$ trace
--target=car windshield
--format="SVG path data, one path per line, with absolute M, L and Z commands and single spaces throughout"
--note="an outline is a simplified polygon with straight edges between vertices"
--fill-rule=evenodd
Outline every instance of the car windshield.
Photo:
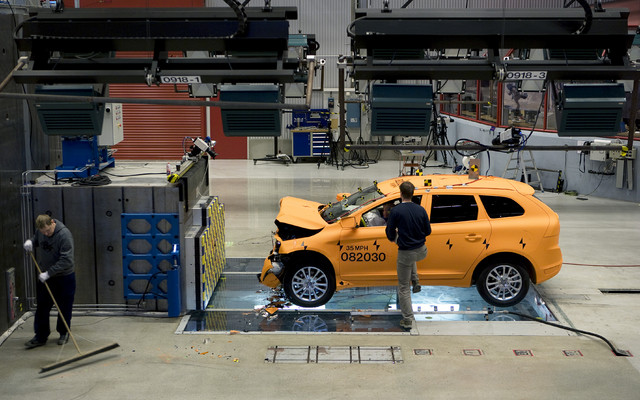
M 350 215 L 364 205 L 368 204 L 383 196 L 377 187 L 377 185 L 375 184 L 364 189 L 359 188 L 358 191 L 343 199 L 335 204 L 329 203 L 322 212 L 321 215 L 324 220 L 330 223 L 334 222 L 338 219 Z

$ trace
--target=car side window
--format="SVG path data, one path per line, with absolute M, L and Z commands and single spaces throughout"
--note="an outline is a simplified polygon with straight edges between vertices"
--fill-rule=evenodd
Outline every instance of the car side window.
M 500 218 L 520 216 L 524 214 L 524 209 L 514 200 L 506 197 L 496 196 L 486 196 L 480 195 L 481 201 L 490 218 Z
M 360 222 L 360 226 L 362 227 L 385 226 L 391 211 L 395 206 L 401 203 L 401 200 L 399 198 L 386 202 L 364 213 L 361 218 Z M 417 204 L 421 206 L 422 195 L 416 195 L 418 196 L 413 196 L 412 201 Z
M 473 195 L 432 195 L 432 199 L 430 219 L 431 223 L 457 222 L 466 221 L 477 220 L 478 212 L 478 206 Z

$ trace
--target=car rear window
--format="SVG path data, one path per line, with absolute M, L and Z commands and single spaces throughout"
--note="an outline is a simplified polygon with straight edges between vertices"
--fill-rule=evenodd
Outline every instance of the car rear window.
M 432 200 L 430 220 L 431 223 L 435 223 L 456 222 L 476 220 L 478 215 L 478 207 L 473 195 L 433 195 Z
M 481 196 L 480 197 L 486 211 L 490 218 L 500 218 L 520 216 L 524 214 L 524 209 L 515 201 L 509 198 L 498 196 Z

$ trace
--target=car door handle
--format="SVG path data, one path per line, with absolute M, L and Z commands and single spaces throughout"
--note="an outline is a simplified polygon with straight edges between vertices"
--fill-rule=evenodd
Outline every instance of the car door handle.
M 467 241 L 474 242 L 482 239 L 482 235 L 472 234 L 468 234 L 470 235 L 466 235 L 465 238 Z

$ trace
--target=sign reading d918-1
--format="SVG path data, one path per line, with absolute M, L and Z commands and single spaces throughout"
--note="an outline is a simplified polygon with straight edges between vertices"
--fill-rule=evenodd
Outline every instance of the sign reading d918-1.
M 185 84 L 200 83 L 202 82 L 200 76 L 179 76 L 170 75 L 166 76 L 161 76 L 161 83 L 168 84 Z

